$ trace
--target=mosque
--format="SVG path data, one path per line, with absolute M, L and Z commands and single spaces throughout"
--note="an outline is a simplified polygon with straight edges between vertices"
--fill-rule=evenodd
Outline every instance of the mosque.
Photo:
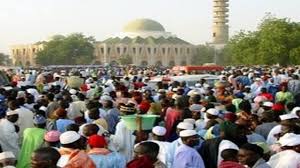
M 144 18 L 131 21 L 124 26 L 122 31 L 111 37 L 103 41 L 99 41 L 95 43 L 94 58 L 94 64 L 117 63 L 121 61 L 119 60 L 125 59 L 127 63 L 138 65 L 161 65 L 165 66 L 184 65 L 190 65 L 195 54 L 196 54 L 197 46 L 186 41 L 167 31 L 162 24 L 154 20 Z M 212 38 L 213 40 L 212 45 L 216 48 L 222 48 L 228 42 L 228 9 L 229 5 L 228 4 L 229 0 L 213 0 L 213 15 L 214 17 L 212 31 Z M 27 66 L 32 65 L 36 65 L 35 58 L 37 52 L 43 49 L 43 43 L 34 43 L 36 44 L 17 45 L 11 46 L 10 50 L 14 66 L 15 65 L 22 65 Z
M 150 19 L 137 19 L 130 22 L 124 26 L 123 31 L 119 33 L 113 37 L 107 39 L 101 42 L 96 43 L 95 50 L 95 54 L 96 60 L 98 60 L 102 63 L 110 63 L 123 57 L 132 60 L 128 61 L 136 65 L 163 65 L 165 66 L 182 65 L 190 64 L 193 54 L 195 51 L 195 46 L 177 37 L 173 34 L 166 31 L 164 27 L 158 22 Z

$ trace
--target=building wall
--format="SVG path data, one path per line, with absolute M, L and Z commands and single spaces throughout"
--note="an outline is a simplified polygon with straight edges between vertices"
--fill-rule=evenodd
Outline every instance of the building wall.
M 172 45 L 168 44 L 156 45 L 134 44 L 127 45 L 125 44 L 114 44 L 98 43 L 95 47 L 95 58 L 97 62 L 104 63 L 111 63 L 119 60 L 123 56 L 130 56 L 132 59 L 132 63 L 136 65 L 156 65 L 160 64 L 165 66 L 174 65 L 185 65 L 190 64 L 193 56 L 195 52 L 195 47 L 192 45 Z
M 160 64 L 165 66 L 176 65 L 186 65 L 191 64 L 191 61 L 196 49 L 194 45 L 172 45 L 168 44 L 156 45 L 152 45 L 136 44 L 132 45 L 122 44 L 115 44 L 97 43 L 95 46 L 94 56 L 95 54 L 95 63 L 111 63 L 115 61 L 118 62 L 122 56 L 130 56 L 132 59 L 132 63 L 136 65 L 140 65 L 144 64 L 151 65 L 155 65 Z M 43 49 L 43 44 L 29 44 L 27 45 L 17 45 L 11 46 L 10 50 L 12 58 L 13 65 L 33 66 L 37 65 L 35 60 L 37 52 Z
M 36 60 L 35 62 L 36 54 L 37 52 L 43 49 L 43 44 L 29 44 L 27 45 L 15 45 L 10 47 L 10 54 L 12 57 L 12 61 L 13 65 L 33 66 L 36 65 Z

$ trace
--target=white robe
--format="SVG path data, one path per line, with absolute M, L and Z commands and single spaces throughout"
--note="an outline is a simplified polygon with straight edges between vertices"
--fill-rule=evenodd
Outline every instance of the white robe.
M 23 136 L 23 131 L 27 128 L 32 128 L 34 127 L 33 120 L 34 115 L 32 111 L 29 110 L 24 107 L 21 107 L 15 110 L 16 112 L 17 110 L 19 117 L 19 118 L 17 122 L 17 124 L 20 128 L 19 135 L 20 136 L 20 140 L 22 140 Z
M 126 162 L 128 162 L 132 160 L 133 158 L 133 151 L 134 147 L 135 137 L 133 134 L 133 131 L 127 129 L 123 120 L 121 119 L 119 123 L 116 126 L 116 130 L 115 135 L 112 135 L 111 138 L 112 142 L 114 145 L 116 150 L 121 154 L 126 157 Z
M 20 149 L 18 144 L 19 138 L 18 134 L 16 132 L 14 124 L 9 121 L 6 119 L 1 119 L 0 122 L 0 143 L 3 151 L 9 151 L 13 152 L 15 156 L 19 156 L 18 155 Z
M 298 153 L 292 150 L 287 150 L 280 152 L 272 156 L 271 157 L 269 161 L 267 163 L 273 168 L 299 168 L 300 166 L 300 153 Z
M 151 140 L 151 141 L 156 143 L 158 144 L 160 149 L 159 150 L 158 156 L 157 157 L 160 161 L 166 165 L 167 165 L 167 159 L 168 149 L 169 149 L 171 144 L 170 142 L 160 141 L 155 140 Z

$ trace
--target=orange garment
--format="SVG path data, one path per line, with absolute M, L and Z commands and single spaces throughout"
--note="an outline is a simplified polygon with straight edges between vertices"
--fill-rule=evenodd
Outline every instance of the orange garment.
M 96 168 L 96 165 L 94 163 L 87 154 L 83 151 L 77 149 L 61 148 L 59 151 L 61 155 L 70 155 L 69 158 L 69 160 L 66 166 L 63 167 L 65 168 Z

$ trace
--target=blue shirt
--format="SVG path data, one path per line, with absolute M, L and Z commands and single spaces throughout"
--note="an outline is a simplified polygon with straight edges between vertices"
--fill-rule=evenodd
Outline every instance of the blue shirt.
M 97 168 L 125 168 L 126 164 L 126 162 L 125 157 L 116 152 L 113 152 L 107 155 L 102 155 L 90 154 L 89 156 L 93 161 L 95 164 Z
M 205 166 L 202 158 L 198 152 L 195 149 L 184 144 L 183 144 L 179 147 L 178 147 L 175 153 L 175 157 L 173 165 L 174 168 L 205 168 Z
M 71 124 L 76 123 L 72 120 L 66 119 L 59 119 L 55 121 L 57 122 L 56 123 L 57 131 L 58 131 L 62 133 L 66 131 L 66 127 Z

